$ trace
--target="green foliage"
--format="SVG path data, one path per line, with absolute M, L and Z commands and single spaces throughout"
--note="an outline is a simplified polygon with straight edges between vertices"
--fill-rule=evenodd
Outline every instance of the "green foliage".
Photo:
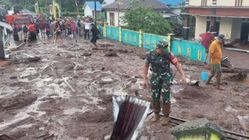
M 145 8 L 140 6 L 137 3 L 133 2 L 133 3 L 129 10 L 125 12 L 124 21 L 124 22 L 128 24 L 124 27 L 126 28 L 137 31 L 141 29 L 142 30 L 145 32 L 150 33 L 158 34 L 163 35 L 167 35 L 167 33 L 171 32 L 171 27 L 169 23 L 163 16 L 158 13 L 157 13 L 150 8 Z
M 96 20 L 100 22 L 105 22 L 106 20 L 106 13 L 102 12 L 98 12 L 96 15 Z

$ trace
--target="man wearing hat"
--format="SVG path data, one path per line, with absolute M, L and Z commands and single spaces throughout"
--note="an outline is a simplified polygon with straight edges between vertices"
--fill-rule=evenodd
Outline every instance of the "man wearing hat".
M 220 86 L 221 82 L 221 76 L 222 72 L 221 69 L 222 53 L 222 47 L 224 43 L 224 35 L 219 35 L 216 40 L 213 41 L 210 46 L 209 51 L 209 62 L 211 66 L 211 75 L 208 80 L 207 83 L 208 84 L 210 84 L 211 79 L 215 76 L 216 76 L 217 82 L 216 84 L 217 88 L 217 89 L 222 90 Z
M 151 51 L 147 54 L 146 60 L 144 68 L 144 86 L 150 88 L 152 93 L 152 104 L 153 108 L 154 116 L 153 122 L 157 122 L 160 118 L 161 104 L 162 106 L 162 111 L 164 115 L 162 123 L 163 126 L 168 124 L 171 104 L 170 99 L 171 98 L 170 87 L 172 79 L 172 75 L 170 67 L 170 64 L 172 64 L 176 67 L 179 72 L 181 76 L 181 80 L 186 83 L 186 79 L 183 71 L 181 66 L 178 61 L 170 51 L 169 51 L 167 42 L 159 42 L 155 50 Z M 148 80 L 148 76 L 147 78 L 148 72 L 150 66 L 150 71 L 152 72 L 150 80 Z M 162 105 L 160 102 L 160 98 L 162 95 Z

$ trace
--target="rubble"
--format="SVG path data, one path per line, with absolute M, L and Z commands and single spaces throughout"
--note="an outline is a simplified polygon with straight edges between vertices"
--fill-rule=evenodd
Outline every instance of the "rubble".
M 143 78 L 143 69 L 144 61 L 139 57 L 147 55 L 144 49 L 139 48 L 110 45 L 105 47 L 98 47 L 95 51 L 88 41 L 80 40 L 73 45 L 67 41 L 63 44 L 59 43 L 55 45 L 54 44 L 40 41 L 38 44 L 30 44 L 34 47 L 31 48 L 26 44 L 22 47 L 11 52 L 10 62 L 20 59 L 21 63 L 13 63 L 0 70 L 2 79 L 0 82 L 0 126 L 19 126 L 15 130 L 11 127 L 1 127 L 9 129 L 3 129 L 2 134 L 7 134 L 14 138 L 20 137 L 22 139 L 38 139 L 37 137 L 52 139 L 69 140 L 67 139 L 99 140 L 111 134 L 113 128 L 112 101 L 112 96 L 123 95 L 137 96 L 137 98 L 150 101 L 151 97 L 150 90 L 142 88 Z M 184 117 L 189 120 L 193 120 L 201 117 L 205 117 L 224 127 L 234 131 L 248 133 L 239 122 L 236 111 L 231 111 L 231 108 L 227 108 L 229 103 L 232 108 L 238 110 L 242 117 L 249 113 L 247 104 L 249 95 L 248 86 L 244 83 L 227 80 L 227 85 L 222 85 L 226 88 L 225 91 L 218 91 L 211 85 L 200 87 L 196 86 L 172 85 L 173 98 L 172 101 L 172 115 L 180 118 Z M 162 128 L 161 125 L 154 124 L 146 119 L 145 125 L 140 136 L 138 136 L 138 140 L 147 139 L 164 140 L 166 137 L 171 136 L 168 129 Z M 195 64 L 186 60 L 182 60 L 181 62 L 186 70 L 186 76 L 192 81 L 199 81 L 200 72 L 204 70 L 208 70 L 208 66 L 203 64 Z M 36 56 L 42 59 L 31 63 L 27 58 Z M 103 55 L 110 52 L 115 52 L 115 57 L 111 58 Z M 246 69 L 232 69 L 224 68 L 234 72 L 242 72 Z M 31 117 L 32 119 L 18 123 L 23 117 Z M 233 73 L 223 73 L 224 80 Z M 18 135 L 9 135 L 11 129 Z M 179 81 L 179 74 L 176 74 L 175 81 Z M 101 40 L 100 43 L 104 44 L 110 41 Z M 240 106 L 234 106 L 240 103 Z M 236 91 L 235 88 L 241 89 Z M 21 60 L 25 60 L 24 64 Z
M 118 57 L 117 52 L 115 51 L 109 51 L 105 53 L 105 56 L 108 57 Z

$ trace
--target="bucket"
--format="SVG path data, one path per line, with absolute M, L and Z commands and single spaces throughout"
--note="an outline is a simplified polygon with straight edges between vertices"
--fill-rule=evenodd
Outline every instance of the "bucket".
M 201 74 L 200 78 L 201 76 L 201 81 L 207 81 L 208 79 L 209 74 L 208 73 L 207 71 L 202 71 Z

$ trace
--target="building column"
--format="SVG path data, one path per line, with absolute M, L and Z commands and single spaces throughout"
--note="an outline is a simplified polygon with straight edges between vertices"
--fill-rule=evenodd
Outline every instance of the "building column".
M 189 15 L 185 15 L 184 18 L 184 28 L 183 26 L 184 30 L 184 39 L 187 40 L 189 39 L 189 33 L 190 29 L 189 25 L 190 21 L 190 16 Z
M 195 39 L 197 39 L 201 36 L 199 35 L 206 32 L 207 21 L 207 18 L 205 17 L 200 16 L 196 16 L 196 20 L 195 33 Z

